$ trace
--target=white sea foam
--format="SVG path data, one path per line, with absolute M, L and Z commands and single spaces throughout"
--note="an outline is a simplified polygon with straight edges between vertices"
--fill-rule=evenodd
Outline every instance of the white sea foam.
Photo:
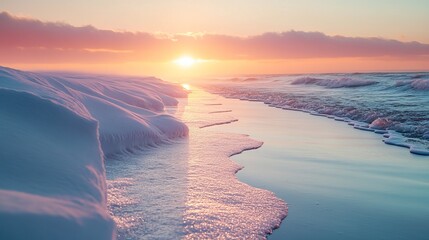
M 429 89 L 429 79 L 423 79 L 417 78 L 419 79 L 411 80 L 400 80 L 396 81 L 395 85 L 396 87 L 400 87 L 405 86 L 411 88 L 415 90 L 422 91 L 428 91 Z
M 215 114 L 209 112 L 222 111 L 225 107 L 209 94 L 196 90 L 187 99 L 182 101 L 176 113 L 189 127 L 189 138 L 181 140 L 174 144 L 144 152 L 138 151 L 130 156 L 117 156 L 116 161 L 112 160 L 106 163 L 108 183 L 113 188 L 109 193 L 114 195 L 111 209 L 120 222 L 118 239 L 264 239 L 268 233 L 278 226 L 287 213 L 287 208 L 284 202 L 268 191 L 252 187 L 237 180 L 234 173 L 243 168 L 230 160 L 229 156 L 260 147 L 262 143 L 240 134 L 226 134 L 208 127 L 200 127 L 228 121 L 235 114 L 231 111 Z M 122 179 L 127 179 L 125 186 Z
M 385 118 L 378 118 L 372 122 L 369 126 L 371 128 L 379 130 L 387 129 L 391 124 L 389 120 Z
M 189 96 L 187 111 L 180 118 L 190 126 L 190 140 L 188 160 L 188 179 L 186 209 L 184 215 L 185 234 L 184 239 L 264 239 L 271 231 L 279 226 L 281 221 L 287 215 L 287 207 L 283 201 L 275 196 L 272 192 L 252 187 L 237 180 L 235 173 L 243 168 L 229 159 L 230 156 L 249 150 L 261 147 L 262 143 L 251 139 L 247 135 L 233 134 L 227 134 L 208 128 L 200 128 L 201 122 L 196 119 L 202 119 L 205 123 L 213 121 L 213 114 L 208 113 L 221 110 L 223 105 L 208 105 L 204 103 L 212 96 L 200 91 L 196 91 Z M 216 115 L 216 123 L 223 118 L 229 120 L 233 112 L 227 112 Z

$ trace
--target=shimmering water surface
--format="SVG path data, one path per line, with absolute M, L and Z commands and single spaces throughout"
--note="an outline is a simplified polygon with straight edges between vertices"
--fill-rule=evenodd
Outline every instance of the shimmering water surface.
M 128 156 L 123 156 L 106 164 L 109 187 L 109 206 L 119 225 L 119 239 L 220 238 L 260 239 L 277 225 L 286 212 L 285 206 L 279 197 L 288 203 L 289 213 L 279 229 L 268 237 L 272 239 L 427 239 L 429 215 L 429 166 L 428 157 L 411 154 L 400 148 L 380 143 L 384 135 L 354 130 L 347 123 L 313 116 L 307 113 L 278 109 L 259 103 L 229 99 L 197 91 L 193 93 L 197 101 L 188 100 L 175 114 L 190 126 L 190 137 L 173 144 Z M 374 87 L 380 83 L 370 79 L 357 83 L 323 81 L 319 84 L 313 84 L 315 80 L 300 77 L 288 83 L 297 95 L 302 90 L 302 99 L 320 100 L 334 98 L 330 91 L 350 91 L 351 87 L 336 88 L 344 84 L 360 85 L 352 89 Z M 269 106 L 280 106 L 274 102 L 285 97 L 268 85 L 251 86 L 247 89 L 237 87 L 240 81 L 263 81 L 252 79 L 236 80 L 231 83 L 209 88 L 229 97 L 240 97 L 247 100 L 264 100 Z M 374 125 L 390 129 L 393 120 L 389 119 L 384 127 L 375 120 L 386 118 L 386 114 L 372 120 L 354 119 L 368 124 L 367 128 L 375 129 Z M 233 174 L 242 167 L 230 161 L 227 156 L 252 148 L 258 149 L 232 157 L 246 168 L 238 173 L 240 183 Z M 404 134 L 425 143 L 425 136 L 412 131 Z M 320 90 L 320 95 L 304 96 L 307 87 Z M 298 105 L 280 103 L 284 108 L 298 108 Z M 418 111 L 415 105 L 410 111 Z M 424 102 L 426 95 L 418 100 Z M 426 91 L 410 89 L 406 91 Z
M 230 124 L 213 128 L 229 132 L 246 132 L 253 138 L 264 141 L 264 145 L 259 149 L 234 156 L 233 159 L 246 167 L 238 173 L 239 179 L 254 186 L 270 190 L 287 202 L 289 213 L 279 229 L 268 239 L 288 239 L 292 240 L 309 239 L 329 240 L 334 239 L 344 240 L 359 239 L 387 239 L 391 240 L 404 239 L 428 239 L 429 233 L 429 157 L 410 154 L 402 148 L 380 143 L 383 136 L 365 131 L 358 131 L 343 123 L 297 111 L 290 111 L 269 107 L 262 103 L 227 99 L 225 103 L 240 121 Z
M 259 148 L 262 143 L 242 134 L 225 133 L 211 130 L 212 126 L 229 123 L 234 119 L 221 103 L 207 93 L 197 91 L 189 95 L 189 100 L 182 100 L 181 104 L 174 114 L 189 125 L 189 139 L 178 139 L 177 142 L 152 149 L 146 149 L 125 155 L 115 156 L 105 162 L 108 182 L 108 198 L 110 211 L 118 225 L 118 239 L 262 239 L 276 227 L 286 215 L 287 211 L 285 203 L 271 192 L 253 187 L 238 181 L 234 174 L 242 167 L 229 159 L 229 156 L 248 150 Z M 173 108 L 168 111 L 174 113 Z

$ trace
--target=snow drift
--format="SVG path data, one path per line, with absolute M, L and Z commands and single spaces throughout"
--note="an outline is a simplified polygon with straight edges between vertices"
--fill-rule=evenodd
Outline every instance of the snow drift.
M 64 73 L 31 73 L 0 67 L 0 239 L 115 239 L 115 229 L 113 221 L 106 211 L 106 187 L 104 165 L 104 156 L 147 146 L 152 146 L 168 141 L 173 138 L 187 135 L 188 131 L 186 126 L 171 116 L 164 114 L 164 106 L 171 106 L 177 104 L 175 97 L 182 97 L 186 94 L 178 86 L 164 82 L 156 78 L 126 77 L 86 74 Z

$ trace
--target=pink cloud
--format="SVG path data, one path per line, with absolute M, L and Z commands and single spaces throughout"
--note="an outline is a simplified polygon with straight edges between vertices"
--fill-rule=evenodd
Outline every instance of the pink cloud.
M 63 23 L 44 22 L 34 19 L 15 17 L 3 11 L 0 15 L 0 64 L 30 62 L 112 62 L 158 60 L 169 60 L 183 53 L 191 53 L 201 58 L 212 59 L 280 59 L 309 58 L 329 58 L 350 57 L 363 58 L 368 57 L 423 58 L 429 57 L 429 45 L 416 42 L 404 42 L 379 38 L 368 38 L 333 36 L 328 36 L 319 32 L 307 32 L 293 31 L 278 33 L 267 33 L 260 35 L 245 37 L 209 34 L 199 36 L 177 35 L 170 38 L 161 38 L 153 34 L 141 32 L 117 32 L 109 30 L 101 30 L 91 26 L 77 27 Z
M 97 29 L 91 26 L 76 27 L 68 24 L 62 23 L 42 22 L 38 20 L 25 18 L 17 18 L 3 11 L 0 15 L 0 31 L 2 34 L 0 41 L 1 46 L 18 47 L 38 47 L 61 48 L 81 49 L 82 48 L 98 48 L 100 47 L 108 49 L 135 49 L 142 45 L 149 45 L 158 41 L 148 33 L 115 32 L 110 30 L 103 30 Z
M 216 55 L 220 58 L 224 57 L 229 58 L 271 59 L 311 58 L 359 57 L 375 57 L 388 56 L 395 57 L 416 56 L 429 55 L 429 44 L 424 44 L 416 42 L 403 42 L 378 38 L 357 38 L 338 36 L 328 36 L 319 32 L 310 32 L 291 31 L 279 33 L 267 33 L 260 35 L 243 38 L 223 35 L 207 35 L 189 42 L 189 45 L 199 46 L 201 52 L 206 51 L 208 55 Z M 210 46 L 216 51 L 211 51 L 206 47 Z M 218 51 L 222 49 L 225 51 Z

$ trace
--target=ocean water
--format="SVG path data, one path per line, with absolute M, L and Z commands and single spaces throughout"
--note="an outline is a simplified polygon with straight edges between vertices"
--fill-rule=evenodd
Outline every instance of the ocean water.
M 429 161 L 428 157 L 409 153 L 402 148 L 380 143 L 381 135 L 353 129 L 344 122 L 338 122 L 328 118 L 318 117 L 299 111 L 288 111 L 268 106 L 260 102 L 241 101 L 236 99 L 224 99 L 224 106 L 228 106 L 231 112 L 223 114 L 233 115 L 239 120 L 231 124 L 211 127 L 215 130 L 236 133 L 247 133 L 251 138 L 265 142 L 260 148 L 254 151 L 245 152 L 232 158 L 245 168 L 237 174 L 238 179 L 253 186 L 271 191 L 288 203 L 288 215 L 280 226 L 268 239 L 316 239 L 325 240 L 336 239 L 340 240 L 377 239 L 401 240 L 412 239 L 428 239 L 429 233 L 428 223 L 429 219 Z
M 341 121 L 346 121 L 357 129 L 372 131 L 386 135 L 385 143 L 411 148 L 409 149 L 413 153 L 428 155 L 429 137 L 429 73 L 423 72 L 419 73 L 373 73 L 292 75 L 275 75 L 247 76 L 212 80 L 210 85 L 203 86 L 210 91 L 228 97 L 263 102 L 272 106 L 292 110 L 299 110 L 308 112 L 314 115 L 326 116 Z
M 130 154 L 115 155 L 106 160 L 106 173 L 108 189 L 108 208 L 117 225 L 119 239 L 262 239 L 281 223 L 287 212 L 287 205 L 271 192 L 266 190 L 252 187 L 237 180 L 235 174 L 243 167 L 233 162 L 229 157 L 247 150 L 258 149 L 262 143 L 242 134 L 224 133 L 220 131 L 212 131 L 213 127 L 236 122 L 228 108 L 211 95 L 204 92 L 194 91 L 185 99 L 181 99 L 178 107 L 166 110 L 188 125 L 189 131 L 188 138 L 178 139 L 160 147 L 135 150 Z

